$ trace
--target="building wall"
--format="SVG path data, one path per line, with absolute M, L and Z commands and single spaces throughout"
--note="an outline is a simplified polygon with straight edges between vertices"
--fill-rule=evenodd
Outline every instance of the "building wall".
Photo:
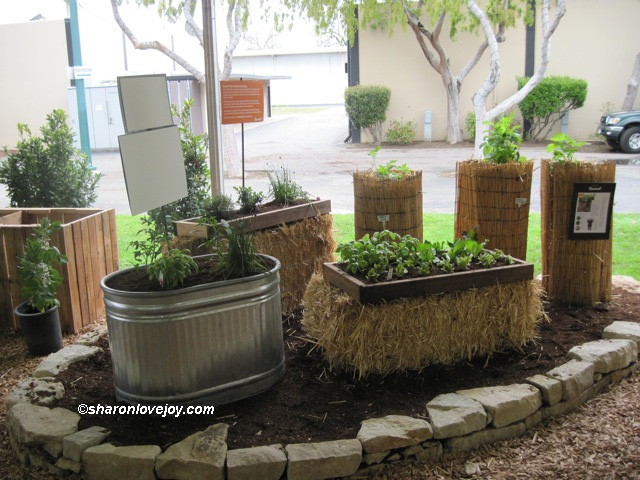
M 626 86 L 640 42 L 640 31 L 637 27 L 637 21 L 640 16 L 640 6 L 636 0 L 614 0 L 610 2 L 595 0 L 567 0 L 567 11 L 552 39 L 551 59 L 546 75 L 565 75 L 588 80 L 588 96 L 584 107 L 570 114 L 569 135 L 582 141 L 592 139 L 605 102 L 612 102 L 614 109 L 619 109 L 626 92 Z M 360 84 L 387 85 L 392 91 L 385 130 L 391 120 L 414 120 L 418 125 L 416 139 L 423 140 L 424 111 L 432 110 L 432 140 L 446 140 L 447 112 L 446 93 L 440 77 L 427 62 L 412 32 L 397 26 L 392 35 L 385 31 L 364 29 L 359 32 L 360 58 Z M 488 110 L 516 91 L 516 77 L 524 74 L 525 44 L 525 27 L 521 25 L 508 31 L 506 42 L 500 45 L 502 71 L 500 81 L 487 103 Z M 452 61 L 453 71 L 456 75 L 476 50 L 483 38 L 467 33 L 460 33 L 453 43 L 444 30 L 445 47 Z M 466 137 L 464 120 L 467 113 L 473 110 L 471 100 L 473 94 L 482 84 L 488 74 L 489 58 L 487 52 L 463 83 L 460 102 L 461 127 Z M 538 18 L 536 37 L 536 68 L 539 63 L 539 49 L 542 35 Z M 640 107 L 640 96 L 636 101 L 636 107 Z
M 239 75 L 243 74 L 270 77 L 287 76 L 292 78 L 284 79 L 272 79 L 271 84 L 271 105 L 303 105 L 340 104 L 344 102 L 344 90 L 347 85 L 347 75 L 345 71 L 346 51 L 342 50 L 338 51 L 331 51 L 308 53 L 291 53 L 283 52 L 255 53 L 249 52 L 233 56 L 233 75 Z
M 0 94 L 0 102 L 3 112 L 0 116 L 0 147 L 14 148 L 19 139 L 17 123 L 26 123 L 34 134 L 38 133 L 39 129 L 46 121 L 46 116 L 54 109 L 63 109 L 68 112 L 67 88 L 69 84 L 67 73 L 68 60 L 64 20 L 53 20 L 14 24 L 0 25 L 1 64 L 5 67 L 2 76 Z

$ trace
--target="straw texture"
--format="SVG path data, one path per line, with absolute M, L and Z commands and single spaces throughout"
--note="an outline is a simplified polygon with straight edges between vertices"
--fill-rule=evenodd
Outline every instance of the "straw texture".
M 422 208 L 423 203 L 422 190 L 422 171 L 413 171 L 405 178 L 400 180 L 380 178 L 374 173 L 367 171 L 353 173 L 354 191 L 354 212 L 355 238 L 360 239 L 366 234 L 372 234 L 377 231 L 390 230 L 403 236 L 410 235 L 423 241 L 423 231 Z M 388 221 L 382 222 L 379 216 L 388 216 Z
M 499 249 L 516 258 L 526 260 L 528 222 L 533 165 L 531 161 L 520 163 L 495 164 L 484 161 L 468 160 L 457 164 L 457 182 L 455 232 L 455 238 L 459 238 L 467 231 L 477 227 L 479 241 L 489 240 L 488 249 Z
M 554 164 L 547 160 L 542 160 L 541 167 L 542 277 L 542 285 L 550 300 L 579 305 L 592 305 L 599 302 L 610 302 L 612 285 L 612 248 L 613 228 L 609 239 L 599 240 L 569 240 L 568 235 L 570 227 L 572 198 L 574 183 L 587 182 L 615 182 L 615 162 L 591 163 L 582 162 L 576 163 Z
M 353 371 L 354 376 L 362 378 L 370 374 L 386 374 L 400 370 L 420 369 L 432 364 L 450 364 L 480 355 L 490 355 L 500 349 L 521 347 L 536 336 L 536 326 L 543 315 L 539 285 L 535 280 L 468 290 L 464 292 L 434 295 L 411 299 L 401 299 L 378 305 L 363 305 L 325 282 L 321 274 L 316 272 L 309 283 L 303 300 L 304 314 L 302 322 L 307 332 L 318 344 L 332 368 Z
M 314 216 L 297 222 L 255 232 L 256 245 L 259 253 L 266 254 L 279 259 L 281 263 L 280 278 L 281 306 L 283 314 L 290 314 L 299 308 L 308 282 L 314 272 L 322 268 L 322 263 L 335 261 L 334 253 L 336 246 L 333 236 L 333 217 L 329 214 Z M 192 255 L 201 255 L 209 253 L 200 248 L 203 242 L 203 238 L 183 237 L 175 237 L 173 247 L 189 249 Z

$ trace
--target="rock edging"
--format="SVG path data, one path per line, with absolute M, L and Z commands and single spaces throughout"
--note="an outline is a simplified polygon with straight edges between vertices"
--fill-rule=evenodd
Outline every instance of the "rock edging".
M 566 363 L 544 374 L 534 375 L 521 384 L 470 389 L 439 395 L 427 404 L 428 420 L 395 415 L 364 420 L 356 439 L 286 445 L 273 445 L 227 451 L 226 438 L 228 425 L 216 424 L 173 445 L 163 453 L 157 445 L 128 446 L 122 447 L 103 442 L 109 432 L 99 427 L 78 431 L 79 414 L 60 408 L 51 409 L 46 406 L 52 391 L 59 392 L 59 386 L 49 377 L 25 379 L 9 395 L 6 421 L 12 447 L 23 464 L 43 467 L 60 477 L 93 480 L 110 480 L 135 471 L 136 478 L 161 479 L 197 479 L 206 471 L 210 478 L 236 480 L 257 478 L 278 480 L 286 473 L 286 478 L 313 480 L 365 474 L 386 464 L 404 460 L 437 461 L 445 450 L 459 452 L 522 435 L 545 419 L 570 412 L 611 385 L 632 374 L 639 368 L 640 324 L 629 322 L 615 322 L 603 332 L 604 339 L 571 348 Z M 71 345 L 63 355 L 68 364 L 84 359 L 87 351 Z M 90 333 L 79 338 L 77 344 L 96 343 L 100 336 Z M 66 355 L 77 350 L 77 357 Z M 180 468 L 168 468 L 175 463 Z

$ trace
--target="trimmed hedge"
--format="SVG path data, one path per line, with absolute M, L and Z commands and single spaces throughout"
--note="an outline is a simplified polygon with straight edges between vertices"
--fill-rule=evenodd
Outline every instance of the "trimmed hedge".
M 562 76 L 551 76 L 543 78 L 540 82 L 519 105 L 523 118 L 531 123 L 531 127 L 526 138 L 530 139 L 545 138 L 550 134 L 553 127 L 562 117 L 566 112 L 583 106 L 587 95 L 587 84 L 586 80 Z M 522 88 L 528 80 L 528 77 L 518 77 L 518 89 Z
M 385 121 L 391 95 L 391 91 L 388 87 L 368 85 L 358 85 L 345 89 L 344 97 L 346 111 L 350 120 L 354 127 L 361 129 L 367 129 L 372 136 L 375 143 L 380 145 L 381 139 L 381 125 Z

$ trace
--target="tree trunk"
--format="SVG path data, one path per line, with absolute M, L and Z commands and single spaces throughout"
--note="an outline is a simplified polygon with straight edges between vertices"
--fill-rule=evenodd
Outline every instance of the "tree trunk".
M 224 124 L 226 125 L 222 125 L 222 140 L 223 156 L 225 167 L 227 178 L 240 177 L 242 173 L 241 168 L 241 160 L 239 155 L 234 129 L 234 125 Z
M 448 108 L 447 115 L 447 139 L 450 144 L 455 144 L 460 142 L 463 140 L 462 133 L 460 126 L 460 88 L 456 86 L 456 80 L 451 78 L 449 84 L 445 85 L 447 92 L 447 104 Z
M 622 110 L 633 110 L 634 105 L 638 89 L 640 78 L 640 53 L 638 53 L 636 57 L 632 72 L 629 80 L 627 88 L 627 92 L 622 105 Z

